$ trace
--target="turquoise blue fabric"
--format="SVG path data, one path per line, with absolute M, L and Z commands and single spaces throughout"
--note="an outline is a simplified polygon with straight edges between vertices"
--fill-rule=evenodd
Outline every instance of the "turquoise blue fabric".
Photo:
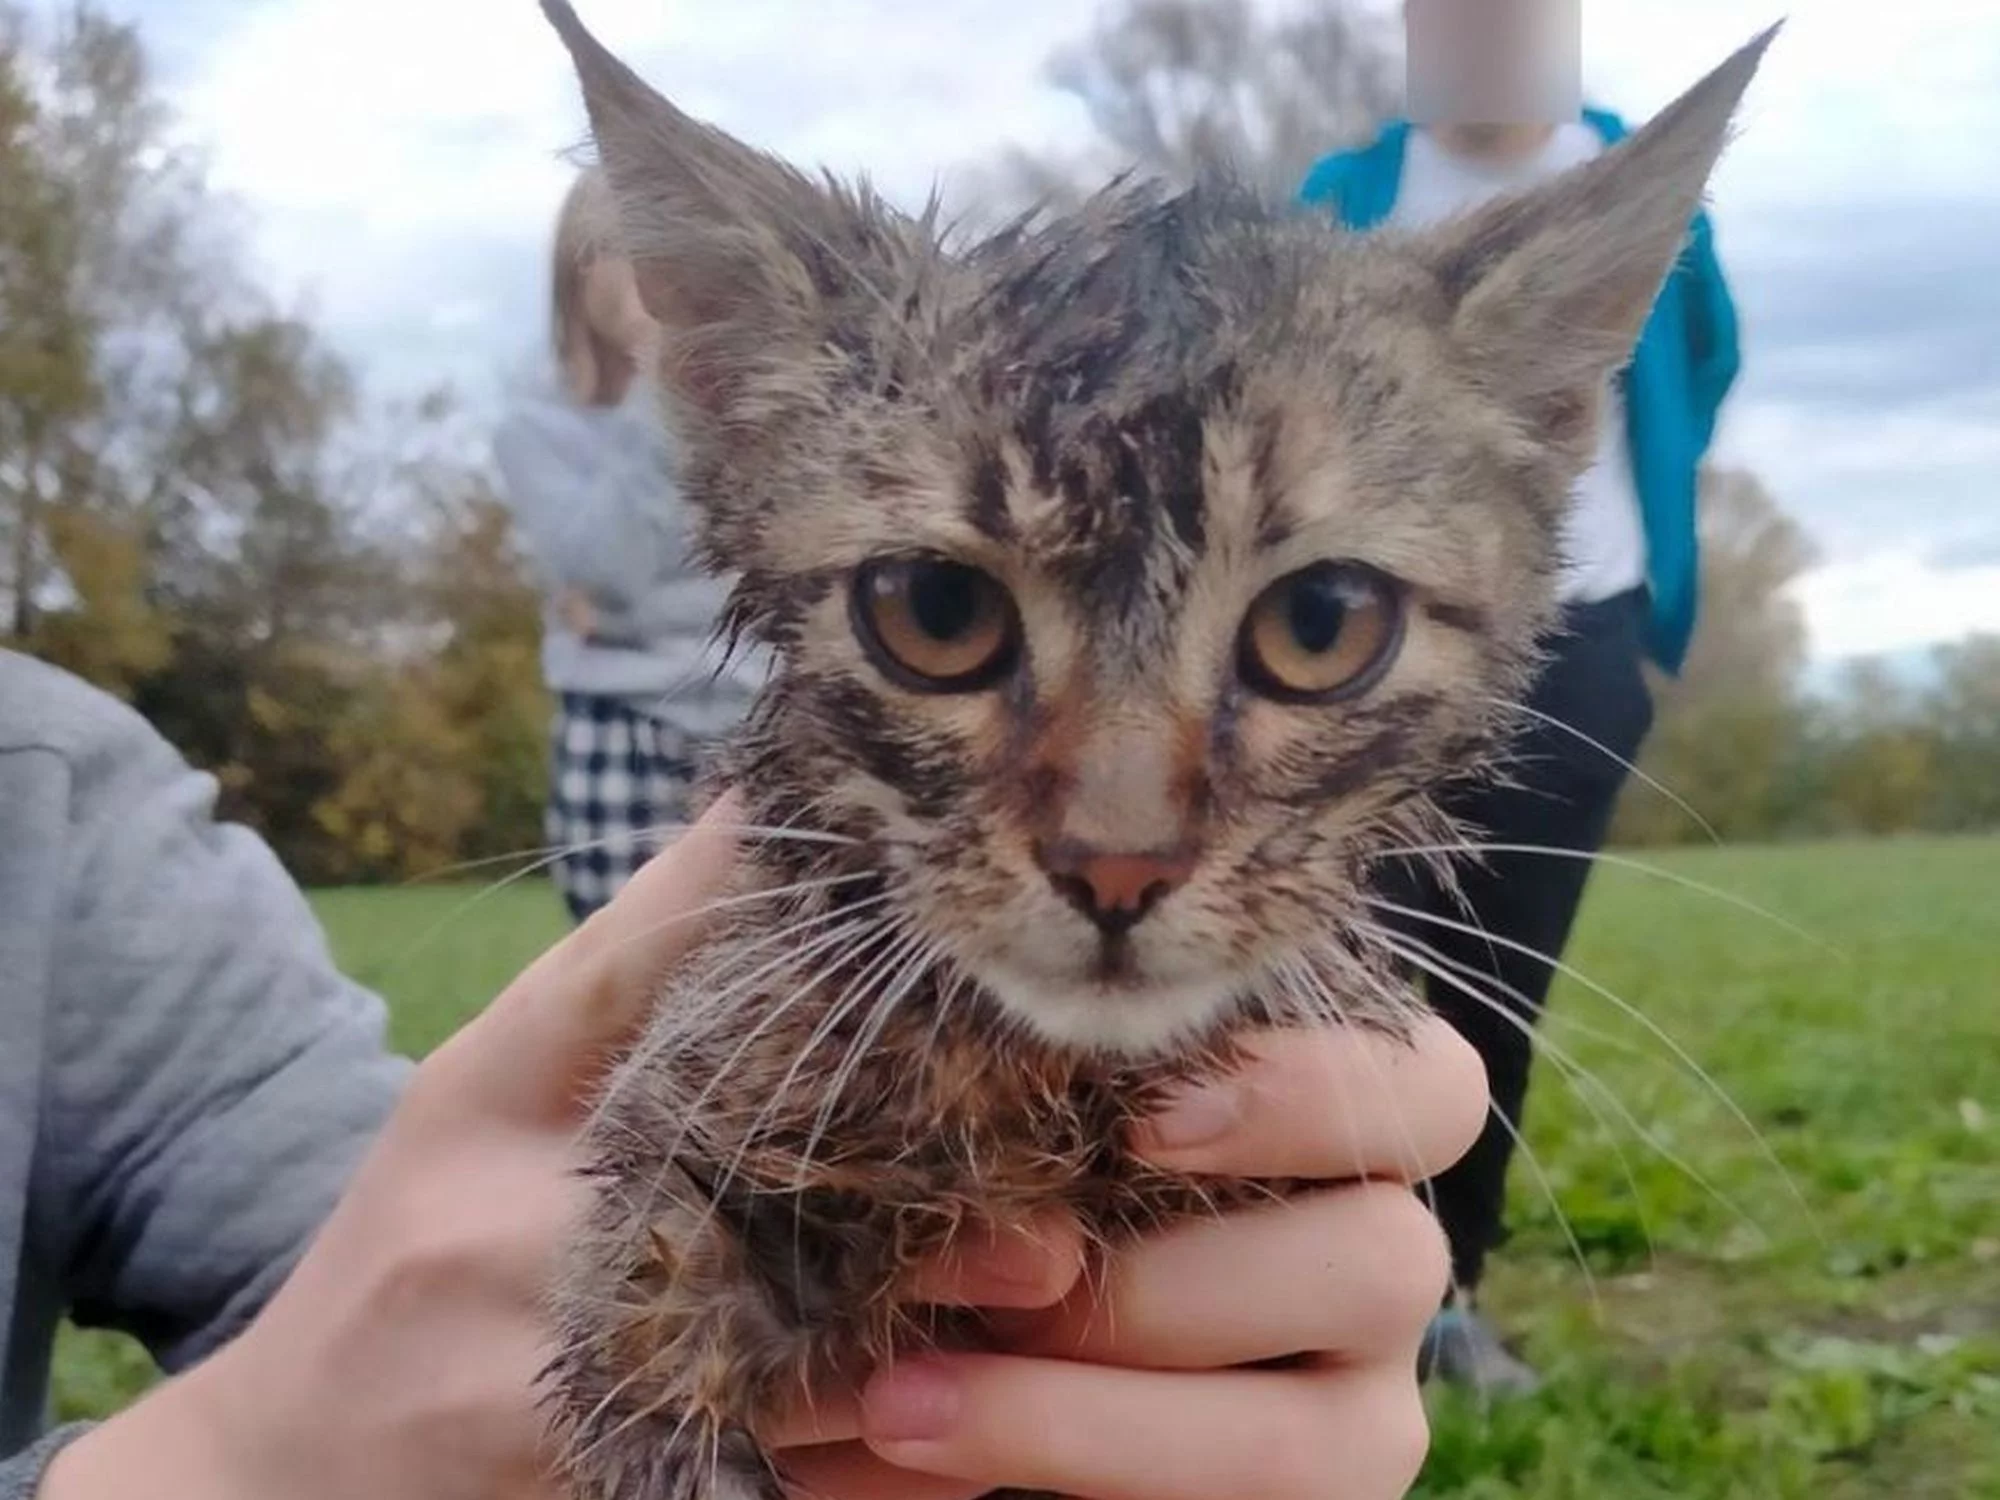
M 1737 314 L 1715 252 L 1712 226 L 1706 213 L 1696 213 L 1684 254 L 1661 291 L 1622 379 L 1630 450 L 1647 543 L 1651 613 L 1647 635 L 1647 651 L 1662 669 L 1677 674 L 1684 660 L 1698 612 L 1699 566 L 1696 509 L 1699 467 L 1712 439 L 1719 410 L 1740 369 Z M 1325 157 L 1310 170 L 1298 194 L 1300 204 L 1328 213 L 1350 230 L 1364 231 L 1386 220 L 1397 200 L 1410 124 L 1391 121 L 1369 146 Z M 1626 125 L 1612 112 L 1588 108 L 1583 116 L 1608 146 L 1625 137 Z

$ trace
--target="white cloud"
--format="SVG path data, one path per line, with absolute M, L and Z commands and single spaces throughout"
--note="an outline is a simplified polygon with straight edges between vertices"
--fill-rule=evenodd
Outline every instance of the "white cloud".
M 217 181 L 256 210 L 259 255 L 280 285 L 304 292 L 329 326 L 394 384 L 449 381 L 477 392 L 490 385 L 495 367 L 540 336 L 540 246 L 570 173 L 561 155 L 584 138 L 585 125 L 568 59 L 535 4 L 519 0 L 270 0 L 239 12 L 213 39 L 177 98 L 188 129 L 211 149 Z M 901 201 L 920 200 L 940 173 L 990 154 L 1001 139 L 1046 144 L 1077 128 L 1076 106 L 1040 83 L 1041 62 L 1076 23 L 1066 0 L 968 0 L 926 9 L 880 0 L 748 0 L 731 8 L 625 0 L 597 0 L 582 7 L 595 32 L 690 110 L 791 159 L 869 174 Z M 453 310 L 441 318 L 426 299 L 448 296 Z
M 1827 411 L 1796 401 L 1746 402 L 1731 411 L 1716 453 L 1721 460 L 1742 462 L 1758 471 L 1782 503 L 1795 506 L 1808 497 L 1835 492 L 1845 498 L 1842 507 L 1813 516 L 1815 536 L 1831 562 L 1855 561 L 1895 547 L 1896 538 L 1928 538 L 1938 543 L 1962 534 L 1994 533 L 1995 501 L 2000 494 L 2000 391 L 1986 390 L 1959 400 L 1938 400 L 1916 409 L 1865 412 Z
M 509 4 L 415 6 L 381 0 L 303 0 L 252 8 L 217 47 L 182 101 L 190 123 L 212 143 L 219 178 L 271 215 L 342 213 L 359 233 L 422 231 L 522 213 L 560 180 L 549 123 L 567 115 L 563 77 L 549 65 L 547 28 L 530 6 Z
M 1890 553 L 1819 569 L 1802 580 L 1794 593 L 1806 614 L 1816 654 L 1831 657 L 1892 652 L 1955 638 L 1971 632 L 2000 632 L 2000 564 L 1942 570 L 1911 553 Z
M 582 139 L 585 127 L 566 56 L 536 7 L 524 0 L 291 0 L 257 9 L 216 42 L 210 62 L 182 99 L 192 124 L 215 144 L 219 177 L 274 213 L 343 211 L 365 232 L 409 233 L 510 219 L 535 221 L 566 177 L 556 153 Z M 1040 60 L 1073 23 L 1061 0 L 973 0 L 923 9 L 882 0 L 745 1 L 732 8 L 631 0 L 600 0 L 583 8 L 597 34 L 693 111 L 783 154 L 848 170 L 867 168 L 897 187 L 919 191 L 935 172 L 1009 138 L 1045 139 L 1072 122 L 1066 105 L 1037 83 Z

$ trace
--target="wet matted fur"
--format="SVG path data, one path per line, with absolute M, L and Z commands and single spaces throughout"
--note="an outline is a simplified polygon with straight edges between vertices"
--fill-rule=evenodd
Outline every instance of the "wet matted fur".
M 755 1435 L 776 1414 L 914 1344 L 978 1340 L 976 1320 L 919 1312 L 900 1297 L 909 1271 L 971 1223 L 1008 1225 L 1065 1204 L 1105 1243 L 1265 1187 L 1167 1177 L 1128 1155 L 1123 1132 L 1165 1085 L 1223 1065 L 1246 1027 L 1326 1022 L 1404 1028 L 1417 1003 L 1368 917 L 1371 864 L 1448 838 L 1434 799 L 1452 779 L 1486 773 L 1551 620 L 1566 497 L 1594 449 L 1602 392 L 1626 357 L 1674 258 L 1768 36 L 1748 46 L 1631 139 L 1588 165 L 1424 235 L 1347 236 L 1218 181 L 1178 193 L 1128 181 L 1066 216 L 963 245 L 860 188 L 813 180 L 679 113 L 592 39 L 565 3 L 543 1 L 576 63 L 626 245 L 663 338 L 652 362 L 684 449 L 706 562 L 735 578 L 728 631 L 774 649 L 778 668 L 721 772 L 745 797 L 748 853 L 735 889 L 606 1086 L 589 1130 L 596 1200 L 560 1288 L 551 1402 L 566 1468 L 582 1500 L 773 1500 L 783 1487 Z M 881 589 L 932 650 L 997 642 L 962 680 L 912 674 L 870 622 Z

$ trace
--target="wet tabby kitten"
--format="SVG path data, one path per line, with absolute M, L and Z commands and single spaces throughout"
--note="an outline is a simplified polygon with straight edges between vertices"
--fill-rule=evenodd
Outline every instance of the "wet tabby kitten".
M 1547 186 L 1422 237 L 1347 237 L 1218 184 L 1180 195 L 1128 184 L 1063 219 L 958 250 L 864 191 L 808 179 L 678 112 L 595 42 L 561 0 L 544 3 L 575 60 L 646 302 L 665 332 L 657 372 L 686 445 L 685 481 L 710 563 L 738 577 L 728 627 L 776 650 L 780 666 L 726 767 L 754 826 L 740 879 L 605 1091 L 589 1132 L 598 1192 L 563 1286 L 552 1402 L 570 1474 L 585 1500 L 734 1500 L 782 1493 L 755 1432 L 810 1388 L 835 1389 L 912 1341 L 977 1339 L 977 1324 L 909 1308 L 902 1278 L 972 1221 L 1007 1223 L 1061 1202 L 1107 1241 L 1250 1190 L 1159 1175 L 1126 1156 L 1121 1133 L 1164 1084 L 1223 1064 L 1244 1028 L 1328 1019 L 1398 1028 L 1417 1005 L 1366 920 L 1370 863 L 1446 837 L 1431 796 L 1486 763 L 1550 620 L 1564 500 L 1592 450 L 1601 392 L 1628 352 L 1679 246 L 1764 42 L 1753 43 L 1622 147 Z

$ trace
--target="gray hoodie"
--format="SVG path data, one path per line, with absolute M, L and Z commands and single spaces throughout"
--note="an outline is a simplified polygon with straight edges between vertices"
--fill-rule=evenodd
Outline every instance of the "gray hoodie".
M 54 1331 L 64 1312 L 137 1335 L 169 1371 L 188 1367 L 239 1331 L 271 1294 L 323 1220 L 399 1097 L 411 1065 L 387 1050 L 383 1003 L 337 972 L 312 911 L 268 847 L 246 829 L 214 821 L 215 781 L 192 770 L 136 713 L 74 678 L 20 655 L 0 650 L 0 1500 L 30 1496 L 51 1449 L 74 1428 L 42 1442 Z
M 624 403 L 612 408 L 581 407 L 548 372 L 520 383 L 493 441 L 503 493 L 551 598 L 544 622 L 543 666 L 553 691 L 619 698 L 699 739 L 733 728 L 763 679 L 760 659 L 739 656 L 718 676 L 722 655 L 712 636 L 726 596 L 726 585 L 697 571 L 690 558 L 688 519 L 673 475 L 675 451 L 651 385 L 637 380 Z M 594 638 L 581 638 L 563 626 L 553 596 L 572 588 L 589 596 L 601 622 Z

